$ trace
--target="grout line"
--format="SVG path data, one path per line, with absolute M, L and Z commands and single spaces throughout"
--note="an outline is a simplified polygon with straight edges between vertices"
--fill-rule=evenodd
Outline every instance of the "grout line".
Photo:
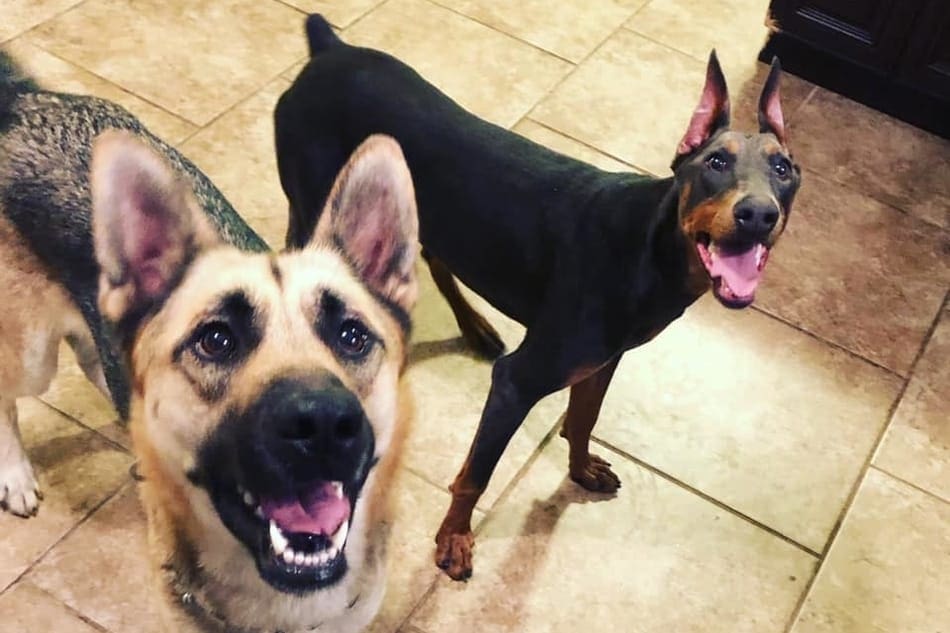
M 591 441 L 618 454 L 628 460 L 674 485 L 701 498 L 702 499 L 783 541 L 797 549 L 817 559 L 821 556 L 818 552 L 743 512 L 730 506 L 695 487 L 685 482 L 620 448 L 602 439 L 592 436 Z
M 872 463 L 870 469 L 875 470 L 925 495 L 945 504 L 950 504 L 950 498 L 946 498 L 915 483 L 910 481 L 903 477 L 895 474 L 889 470 Z
M 47 407 L 53 410 L 84 429 L 93 433 L 114 448 L 128 454 L 133 455 L 133 451 L 103 433 L 97 428 L 92 426 L 84 421 L 46 401 L 41 396 L 36 398 L 40 402 Z
M 198 125 L 197 129 L 176 144 L 176 148 L 180 151 L 185 144 L 229 114 L 255 97 L 272 84 L 281 81 L 288 83 L 292 83 L 281 75 L 291 68 L 301 60 L 297 58 L 293 63 L 288 66 L 275 75 L 270 77 L 265 81 L 239 97 L 235 102 L 228 106 L 223 110 L 216 114 L 203 125 Z
M 510 33 L 499 28 L 476 17 L 464 13 L 450 6 L 443 5 L 439 0 L 427 0 L 428 3 L 450 12 L 489 29 L 501 35 L 518 41 L 546 54 L 568 63 L 573 66 L 579 63 L 572 60 L 556 52 L 524 39 L 517 35 Z
M 556 133 L 600 154 L 625 165 L 634 170 L 642 175 L 648 175 L 657 178 L 664 178 L 651 171 L 646 169 L 596 146 L 587 141 L 580 139 L 539 120 L 532 118 L 530 114 L 525 116 L 517 123 L 519 124 L 524 121 L 528 121 L 534 124 Z
M 26 29 L 26 30 L 15 33 L 6 39 L 4 40 L 0 40 L 0 46 L 5 45 L 20 37 L 24 36 L 34 31 L 47 24 L 56 20 L 62 16 L 84 4 L 85 4 L 86 0 L 79 0 L 76 3 L 62 10 L 57 12 L 38 23 Z
M 885 422 L 879 431 L 871 450 L 866 458 L 859 475 L 855 481 L 822 551 L 819 562 L 804 589 L 784 631 L 790 633 L 801 614 L 805 603 L 824 566 L 825 561 L 830 551 L 836 542 L 845 520 L 853 505 L 859 491 L 864 482 L 876 456 L 893 421 L 894 415 L 900 403 L 903 399 L 915 370 L 940 320 L 941 309 L 931 325 L 910 367 L 908 376 L 890 407 Z M 943 305 L 946 305 L 950 292 L 945 295 Z
M 196 128 L 201 128 L 198 124 L 137 93 L 130 90 L 122 86 L 73 60 L 68 59 L 57 53 L 48 49 L 31 39 L 25 39 L 23 42 L 38 49 L 55 58 L 86 73 L 111 86 L 123 93 L 128 95 L 153 107 L 187 125 Z M 138 114 L 132 113 L 137 118 L 141 118 Z M 175 139 L 176 144 L 183 141 Z M 99 98 L 103 98 L 98 95 L 90 95 Z M 189 136 L 195 132 L 191 131 Z
M 38 555 L 10 584 L 8 588 L 13 586 L 23 580 L 39 563 L 43 561 L 48 554 L 72 535 L 77 529 L 83 525 L 108 502 L 117 497 L 130 485 L 134 485 L 133 481 L 127 480 L 101 501 L 90 508 L 89 511 L 67 530 L 47 548 Z
M 899 372 L 871 359 L 867 358 L 839 343 L 825 338 L 786 318 L 753 304 L 750 308 L 757 313 L 767 317 L 791 328 L 824 345 L 845 353 L 850 356 L 885 372 L 891 376 L 903 381 L 909 377 L 903 375 Z
M 850 184 L 842 180 L 832 177 L 827 176 L 823 173 L 806 166 L 802 168 L 809 176 L 809 178 L 816 178 L 823 181 L 828 184 L 841 186 L 850 192 L 870 199 L 884 206 L 894 210 L 910 218 L 915 221 L 919 221 L 928 227 L 937 231 L 950 234 L 950 230 L 924 217 L 915 214 L 905 209 L 887 201 L 879 198 L 873 194 L 856 188 Z
M 83 613 L 55 595 L 51 593 L 44 588 L 39 586 L 34 583 L 30 583 L 33 587 L 64 607 L 77 618 L 94 629 L 105 633 L 109 633 L 107 628 L 89 616 Z
M 374 6 L 368 9 L 357 17 L 344 27 L 339 27 L 340 32 L 341 34 L 364 20 L 371 14 L 388 4 L 389 0 L 383 0 Z

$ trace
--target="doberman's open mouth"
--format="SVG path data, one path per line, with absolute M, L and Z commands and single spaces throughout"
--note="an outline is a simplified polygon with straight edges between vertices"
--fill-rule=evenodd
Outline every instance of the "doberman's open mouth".
M 769 248 L 761 243 L 740 246 L 722 245 L 712 241 L 708 235 L 701 235 L 697 240 L 696 245 L 699 256 L 713 282 L 713 291 L 718 300 L 727 307 L 737 309 L 746 307 L 753 302 L 756 290 L 768 259 Z

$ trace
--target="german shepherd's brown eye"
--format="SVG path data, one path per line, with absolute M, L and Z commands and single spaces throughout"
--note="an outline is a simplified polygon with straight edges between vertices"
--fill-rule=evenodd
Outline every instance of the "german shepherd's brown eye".
M 728 161 L 724 155 L 718 152 L 716 152 L 707 157 L 705 162 L 706 166 L 713 171 L 722 172 L 728 167 Z
M 199 357 L 208 361 L 222 361 L 230 357 L 236 346 L 236 339 L 230 327 L 224 323 L 218 322 L 205 324 L 197 333 L 194 348 Z
M 365 325 L 358 320 L 350 318 L 345 320 L 341 323 L 338 338 L 338 347 L 341 353 L 350 358 L 356 359 L 364 356 L 371 346 L 373 341 L 369 332 Z

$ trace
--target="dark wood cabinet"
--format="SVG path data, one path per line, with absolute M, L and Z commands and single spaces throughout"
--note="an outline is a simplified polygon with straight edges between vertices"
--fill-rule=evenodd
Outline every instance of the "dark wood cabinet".
M 785 68 L 809 80 L 944 136 L 950 138 L 950 0 L 772 0 L 769 13 L 776 28 L 760 57 L 766 62 L 775 54 L 779 55 Z

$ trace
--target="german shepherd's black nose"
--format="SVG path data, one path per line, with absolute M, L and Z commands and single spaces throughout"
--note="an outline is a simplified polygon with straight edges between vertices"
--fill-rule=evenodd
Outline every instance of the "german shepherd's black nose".
M 297 452 L 315 456 L 328 454 L 345 455 L 353 451 L 360 451 L 365 440 L 371 433 L 368 421 L 358 400 L 336 377 L 328 373 L 315 380 L 281 379 L 269 386 L 259 402 L 260 409 L 266 413 L 265 427 L 269 427 L 273 441 Z
M 737 234 L 741 238 L 753 240 L 764 240 L 771 232 L 779 219 L 779 211 L 774 202 L 766 198 L 747 196 L 736 205 L 734 212 Z

